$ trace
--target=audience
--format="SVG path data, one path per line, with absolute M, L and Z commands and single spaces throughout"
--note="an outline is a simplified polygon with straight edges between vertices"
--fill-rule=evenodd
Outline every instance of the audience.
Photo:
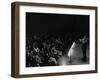
M 73 42 L 71 38 L 66 36 L 53 36 L 46 39 L 42 39 L 38 36 L 34 35 L 33 37 L 29 38 L 27 38 L 26 43 L 26 67 L 30 67 L 45 66 L 54 66 L 59 65 L 59 58 L 66 54 L 66 53 L 70 47 L 72 43 Z

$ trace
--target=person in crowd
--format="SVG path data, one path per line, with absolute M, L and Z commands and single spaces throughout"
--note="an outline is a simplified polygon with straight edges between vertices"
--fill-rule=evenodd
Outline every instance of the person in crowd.
M 76 52 L 80 50 L 81 49 L 77 46 L 81 46 L 80 45 L 81 42 L 82 46 L 81 48 L 83 53 L 83 61 L 86 61 L 87 60 L 86 51 L 87 44 L 88 40 L 85 35 L 82 39 L 80 39 L 73 41 L 72 42 L 72 38 L 65 35 L 66 36 L 51 36 L 50 38 L 46 39 L 41 39 L 39 36 L 35 35 L 34 34 L 33 38 L 29 37 L 31 38 L 27 38 L 26 45 L 26 66 L 28 67 L 43 66 L 54 66 L 59 65 L 59 60 L 63 58 L 62 57 L 66 55 L 67 54 L 68 59 L 69 57 L 69 62 L 71 63 L 73 62 L 72 58 L 74 57 L 72 56 L 76 57 L 80 56 L 80 53 L 82 52 Z M 78 50 L 75 49 L 77 48 Z M 69 48 L 70 46 L 70 50 Z M 65 61 L 65 58 L 64 59 Z
M 57 62 L 55 58 L 51 56 L 48 61 L 49 62 L 49 66 L 53 66 L 57 65 Z

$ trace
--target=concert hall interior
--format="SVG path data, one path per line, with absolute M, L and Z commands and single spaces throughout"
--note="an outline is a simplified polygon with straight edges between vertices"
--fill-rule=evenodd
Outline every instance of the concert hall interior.
M 89 64 L 89 15 L 82 15 L 64 14 L 42 13 L 36 13 L 26 12 L 26 67 L 44 66 L 54 66 L 63 65 L 80 64 Z M 87 40 L 86 51 L 85 49 L 86 53 L 85 59 L 86 58 L 88 59 L 85 61 L 83 60 L 84 56 L 82 49 L 82 43 L 81 43 L 83 39 Z M 77 52 L 79 56 L 74 58 L 72 53 L 74 53 L 76 55 Z M 71 49 L 71 48 L 74 44 L 75 49 Z M 70 57 L 68 56 L 69 52 L 71 52 Z M 78 47 L 75 46 L 79 45 L 78 46 Z M 83 37 L 85 36 L 86 38 Z M 81 58 L 78 58 L 79 57 Z

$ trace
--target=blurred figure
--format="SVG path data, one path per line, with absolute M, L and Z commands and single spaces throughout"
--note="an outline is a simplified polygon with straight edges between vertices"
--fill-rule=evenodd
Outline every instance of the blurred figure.
M 38 47 L 34 47 L 34 51 L 37 52 L 41 51 L 40 50 Z
M 55 58 L 54 57 L 50 57 L 48 61 L 49 62 L 49 66 L 53 66 L 57 65 L 57 62 Z
M 82 48 L 83 56 L 83 61 L 86 62 L 87 60 L 86 50 L 87 48 L 88 39 L 85 35 L 81 40 L 82 44 Z
M 67 57 L 69 58 L 68 62 L 71 63 L 74 61 L 75 62 L 76 61 L 77 63 L 78 59 L 81 59 L 82 57 L 82 52 L 81 47 L 82 47 L 79 40 L 75 41 L 74 41 L 71 46 L 68 52 Z

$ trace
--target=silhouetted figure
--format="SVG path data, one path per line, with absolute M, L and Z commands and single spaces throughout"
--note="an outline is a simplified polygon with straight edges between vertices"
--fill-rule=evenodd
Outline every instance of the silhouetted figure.
M 83 56 L 83 61 L 86 62 L 87 60 L 86 50 L 87 48 L 88 39 L 85 35 L 81 40 L 82 44 L 82 48 Z

